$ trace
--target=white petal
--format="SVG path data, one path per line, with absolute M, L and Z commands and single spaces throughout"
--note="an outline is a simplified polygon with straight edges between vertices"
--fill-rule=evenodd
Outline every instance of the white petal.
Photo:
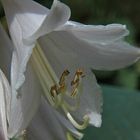
M 21 1 L 23 0 L 12 0 L 14 1 L 9 0 L 5 0 L 1 2 L 3 3 L 7 19 L 12 40 L 14 44 L 15 49 L 14 50 L 12 61 L 11 76 L 11 84 L 13 89 L 18 89 L 23 83 L 25 79 L 23 73 L 25 72 L 26 66 L 32 51 L 32 49 L 34 46 L 34 44 L 30 45 L 26 45 L 22 43 L 23 38 L 26 34 L 31 35 L 40 27 L 37 26 L 40 26 L 45 18 L 48 10 L 31 0 L 27 1 L 29 0 Z M 38 14 L 35 13 L 37 12 Z M 9 7 L 10 5 L 10 9 Z
M 25 74 L 26 76 L 26 80 L 22 86 L 18 91 L 18 93 L 13 94 L 15 91 L 12 92 L 12 102 L 11 106 L 10 119 L 8 132 L 10 137 L 12 137 L 15 135 L 20 135 L 20 132 L 26 128 L 36 112 L 40 103 L 40 92 L 42 92 L 42 91 L 38 82 L 38 79 L 36 79 L 36 76 L 31 66 L 32 65 L 28 65 L 27 70 Z M 16 95 L 17 94 L 17 97 Z
M 55 115 L 60 122 L 63 127 L 69 132 L 71 132 L 71 134 L 75 137 L 80 140 L 83 138 L 84 134 L 80 132 L 75 128 L 74 127 L 68 119 L 67 119 L 63 116 L 62 115 L 64 114 L 61 114 L 56 111 L 55 110 Z
M 3 83 L 3 88 L 5 95 L 5 101 L 6 113 L 6 117 L 9 124 L 9 118 L 11 106 L 11 100 L 12 96 L 11 92 L 11 88 L 7 79 L 1 70 L 0 73 L 1 79 Z
M 0 25 L 0 66 L 2 70 L 5 74 L 9 81 L 10 79 L 10 68 L 11 64 L 12 50 L 13 48 L 12 43 L 6 34 L 6 33 L 3 28 L 1 24 Z
M 12 77 L 11 79 L 12 83 L 12 88 L 19 89 L 19 88 L 23 83 L 25 79 L 24 74 L 26 67 L 26 65 L 29 59 L 32 52 L 32 49 L 35 45 L 35 41 L 39 36 L 44 34 L 45 33 L 49 32 L 62 25 L 69 19 L 70 14 L 70 10 L 67 6 L 60 2 L 56 0 L 54 0 L 53 6 L 52 7 L 50 11 L 44 7 L 31 0 L 23 0 L 25 1 L 19 0 L 13 0 L 11 3 L 11 0 L 3 0 L 2 2 L 4 6 L 5 11 L 9 27 L 11 36 L 15 47 L 16 47 L 14 54 L 13 52 L 12 65 Z M 23 43 L 23 40 L 27 42 Z
M 8 96 L 9 93 L 6 92 L 9 91 L 4 89 L 7 89 L 7 85 L 4 84 L 8 82 L 3 81 L 5 82 L 2 81 L 4 80 L 3 77 L 4 75 L 0 69 L 0 139 L 3 140 L 8 140 L 7 129 L 7 120 L 6 109 L 6 105 L 7 101 L 5 100 L 8 99 L 4 96 Z
M 1 44 L 0 49 L 0 66 L 2 70 L 4 73 L 4 75 L 1 71 L 1 77 L 3 81 L 4 86 L 5 84 L 4 89 L 6 93 L 5 95 L 6 97 L 5 96 L 6 100 L 6 108 L 8 122 L 9 120 L 9 116 L 11 97 L 11 93 L 10 89 L 11 90 L 9 86 L 9 81 L 8 83 L 7 78 L 10 82 L 10 70 L 11 62 L 12 50 L 13 48 L 12 43 L 8 37 L 1 24 L 0 25 L 0 46 Z
M 62 126 L 57 119 L 54 113 L 54 111 L 52 107 L 42 98 L 42 102 L 39 110 L 36 115 L 33 119 L 27 130 L 27 135 L 29 139 L 30 140 L 46 140 L 46 137 L 49 140 L 66 140 L 66 135 L 64 130 Z
M 83 84 L 84 90 L 82 95 L 81 96 L 81 107 L 77 113 L 75 111 L 73 115 L 79 120 L 83 120 L 83 116 L 87 114 L 91 117 L 91 121 L 90 123 L 98 127 L 101 125 L 101 117 L 100 115 L 102 103 L 101 91 L 99 86 L 97 84 L 96 80 L 94 76 L 89 70 L 86 69 L 84 69 L 88 71 L 85 71 L 86 76 L 87 77 L 83 78 L 84 83 Z M 86 59 L 79 56 L 82 59 L 77 60 L 78 58 L 73 55 L 73 52 L 64 52 L 55 45 L 58 45 L 53 42 L 53 43 L 47 39 L 41 38 L 39 41 L 40 45 L 43 49 L 49 61 L 52 66 L 58 77 L 60 77 L 62 73 L 65 69 L 68 69 L 71 73 L 72 76 L 71 77 L 73 78 L 75 71 L 79 68 L 84 68 L 85 64 L 84 62 L 83 64 L 83 59 Z M 83 65 L 83 66 L 81 65 L 82 63 Z M 94 115 L 94 116 L 92 115 L 93 113 Z M 94 122 L 92 121 L 93 119 L 94 121 Z M 71 55 L 72 53 L 72 57 Z M 90 70 L 90 67 L 89 68 Z M 88 102 L 90 103 L 87 103 Z
M 47 56 L 49 57 L 50 61 L 53 61 L 54 58 L 60 62 L 50 62 L 52 63 L 54 67 L 58 67 L 56 66 L 61 65 L 65 66 L 65 68 L 70 67 L 83 67 L 96 69 L 101 70 L 113 70 L 125 67 L 132 64 L 138 60 L 140 56 L 140 49 L 133 47 L 127 43 L 126 43 L 122 41 L 115 41 L 114 43 L 106 44 L 108 45 L 103 45 L 86 41 L 81 40 L 72 35 L 71 33 L 67 32 L 54 32 L 39 40 L 42 40 L 42 46 L 44 43 L 44 48 L 43 48 Z
M 22 34 L 25 39 L 27 37 L 25 36 L 30 36 L 35 32 L 36 32 L 41 25 L 45 19 L 48 13 L 49 9 L 46 8 L 37 3 L 32 0 L 2 0 L 3 6 L 4 4 L 4 8 L 8 22 L 8 23 L 11 29 L 14 23 L 15 24 L 16 21 L 19 24 L 22 31 Z M 17 32 L 18 34 L 18 31 Z
M 34 36 L 29 36 L 25 38 L 25 41 L 30 41 L 30 40 L 32 41 L 52 31 L 57 29 L 59 27 L 63 26 L 63 24 L 65 24 L 68 20 L 70 17 L 70 11 L 69 7 L 57 0 L 54 0 L 53 4 L 51 8 L 51 9 L 46 17 L 46 18 L 43 22 L 39 29 L 32 35 Z
M 69 7 L 62 3 L 56 0 L 54 0 L 51 10 L 50 10 L 31 0 L 13 0 L 12 2 L 9 0 L 2 0 L 3 3 L 7 18 L 10 28 L 11 28 L 12 24 L 16 24 L 14 23 L 15 21 L 19 24 L 22 31 L 22 36 L 23 38 L 34 42 L 38 37 L 51 31 L 62 25 L 66 22 L 67 22 L 70 16 L 70 11 Z M 9 7 L 10 5 L 10 9 Z
M 78 38 L 87 41 L 85 40 L 92 42 L 105 44 L 110 43 L 112 42 L 120 39 L 127 35 L 128 35 L 129 31 L 127 30 L 125 25 L 117 24 L 111 24 L 104 26 L 106 25 L 86 25 L 70 21 L 68 21 L 64 26 L 57 30 L 67 31 L 70 32 L 75 36 Z
M 72 113 L 75 118 L 81 121 L 83 120 L 83 116 L 88 115 L 90 119 L 90 124 L 96 126 L 96 127 L 100 127 L 102 122 L 101 114 L 102 110 L 103 101 L 100 87 L 99 86 L 97 83 L 96 79 L 93 73 L 91 72 L 87 72 L 89 73 L 85 73 L 85 77 L 83 79 L 83 90 L 80 91 L 83 92 L 78 94 L 81 94 L 80 101 L 80 106 L 77 111 Z

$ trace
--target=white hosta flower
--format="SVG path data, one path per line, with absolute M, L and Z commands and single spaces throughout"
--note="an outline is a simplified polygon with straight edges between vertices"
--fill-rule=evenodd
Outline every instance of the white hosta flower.
M 73 126 L 65 125 L 70 122 L 76 129 L 84 129 L 89 123 L 98 127 L 101 125 L 101 114 L 100 116 L 102 101 L 100 89 L 92 72 L 91 73 L 91 68 L 99 70 L 113 70 L 125 67 L 137 61 L 140 55 L 140 50 L 123 41 L 123 38 L 128 35 L 128 31 L 124 25 L 118 24 L 112 24 L 105 26 L 101 25 L 97 26 L 89 25 L 85 25 L 72 21 L 68 21 L 70 16 L 70 9 L 64 4 L 56 0 L 54 0 L 52 7 L 50 10 L 31 0 L 2 0 L 4 7 L 11 36 L 15 47 L 12 61 L 11 80 L 13 96 L 14 96 L 12 102 L 15 102 L 17 96 L 15 91 L 20 88 L 24 81 L 26 82 L 26 76 L 23 75 L 26 70 L 27 61 L 33 66 L 37 74 L 45 96 L 50 104 L 52 106 L 67 117 L 68 121 L 64 118 L 62 116 L 57 118 L 65 128 L 68 127 L 71 132 L 80 137 L 82 135 L 70 128 Z M 15 130 L 12 129 L 11 132 L 13 135 L 19 133 L 15 131 L 21 121 L 20 116 L 13 113 L 11 120 L 14 124 Z M 34 126 L 29 129 L 35 130 Z M 37 82 L 36 80 L 31 82 Z M 35 134 L 39 135 L 39 132 Z M 39 139 L 45 139 L 44 137 Z M 46 127 L 47 131 L 49 131 Z

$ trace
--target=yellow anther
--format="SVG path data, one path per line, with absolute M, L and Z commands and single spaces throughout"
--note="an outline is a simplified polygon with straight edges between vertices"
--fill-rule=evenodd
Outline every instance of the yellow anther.
M 52 86 L 50 91 L 52 96 L 55 97 L 53 96 L 60 94 L 58 93 L 63 93 L 65 91 L 66 85 L 65 83 L 66 77 L 70 72 L 67 70 L 65 70 L 62 74 L 59 81 L 59 85 L 56 85 Z
M 54 96 L 59 94 L 58 89 L 56 85 L 54 85 L 53 87 L 52 85 L 50 92 L 52 96 L 53 98 Z
M 73 90 L 72 91 L 71 96 L 75 96 L 76 95 L 78 91 L 78 86 L 79 88 L 81 78 L 83 78 L 84 77 L 83 72 L 81 69 L 78 69 L 75 74 L 74 77 L 74 78 L 71 83 L 71 86 L 73 86 Z
M 70 72 L 67 70 L 65 70 L 62 74 L 60 78 L 59 84 L 62 89 L 63 87 L 64 89 L 65 85 L 66 76 L 68 76 Z
M 59 84 L 57 85 L 52 86 L 50 91 L 52 96 L 54 97 L 54 95 L 58 95 L 60 93 L 65 93 L 66 89 L 66 85 L 65 80 L 66 82 L 66 77 L 68 76 L 70 72 L 68 70 L 64 70 L 64 71 L 61 76 L 59 82 Z M 83 72 L 83 70 L 82 69 L 78 69 L 75 74 L 73 79 L 71 83 L 72 88 L 73 86 L 71 96 L 73 96 L 73 97 L 78 93 L 78 89 L 80 84 L 81 78 L 83 78 L 84 77 Z

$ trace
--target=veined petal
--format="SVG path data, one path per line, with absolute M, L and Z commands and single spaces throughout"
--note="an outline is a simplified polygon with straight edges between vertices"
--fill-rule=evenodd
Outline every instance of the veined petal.
M 73 52 L 63 52 L 59 47 L 55 41 L 55 43 L 48 39 L 44 38 L 40 38 L 39 41 L 39 43 L 43 50 L 46 55 L 46 56 L 57 75 L 59 77 L 64 70 L 67 69 L 71 72 L 70 73 L 74 74 L 75 71 L 79 68 L 83 68 L 85 72 L 85 78 L 83 78 L 83 92 L 81 96 L 80 101 L 81 102 L 80 107 L 77 112 L 78 113 L 74 112 L 73 114 L 79 121 L 83 120 L 83 116 L 88 115 L 91 119 L 90 118 L 90 123 L 98 127 L 101 125 L 101 117 L 100 113 L 101 113 L 102 100 L 100 87 L 98 86 L 96 80 L 94 76 L 90 71 L 90 67 L 85 67 L 85 63 L 83 63 L 83 59 L 85 58 L 81 58 L 81 55 L 79 59 L 76 54 L 76 56 L 73 55 Z M 88 101 L 89 103 L 89 104 L 87 103 Z M 78 59 L 80 60 L 77 60 Z M 92 100 L 89 100 L 90 99 Z M 69 103 L 69 100 L 68 101 Z
M 140 49 L 132 46 L 125 42 L 120 40 L 121 41 L 116 41 L 112 43 L 104 45 L 99 44 L 91 42 L 81 40 L 72 34 L 68 32 L 53 32 L 48 35 L 40 40 L 42 40 L 42 45 L 45 44 L 43 49 L 44 49 L 45 52 L 48 52 L 46 56 L 48 56 L 50 60 L 55 58 L 60 61 L 58 62 L 60 63 L 54 62 L 53 67 L 57 67 L 61 63 L 66 67 L 75 67 L 75 65 L 79 65 L 79 67 L 84 67 L 96 69 L 101 70 L 113 70 L 125 67 L 132 64 L 138 60 L 140 56 Z M 74 61 L 76 64 L 72 65 Z M 64 59 L 65 57 L 65 61 L 64 63 Z
M 4 75 L 0 69 L 0 139 L 3 140 L 8 140 L 7 127 L 7 114 L 6 110 L 7 102 L 7 98 L 9 94 L 10 93 L 6 92 L 9 91 L 9 89 L 7 90 L 8 84 L 7 86 L 7 81 L 4 81 L 5 79 Z
M 35 114 L 37 110 L 40 103 L 40 92 L 42 92 L 42 90 L 40 88 L 40 84 L 38 83 L 38 79 L 36 79 L 36 76 L 33 70 L 31 65 L 28 65 L 27 70 L 25 74 L 26 78 L 26 81 L 18 91 L 18 93 L 15 93 L 12 97 L 11 110 L 10 115 L 10 119 L 8 131 L 9 137 L 18 136 L 28 125 L 31 120 Z M 13 91 L 12 93 L 16 92 L 17 91 Z
M 125 25 L 117 24 L 111 24 L 104 26 L 106 25 L 86 25 L 79 23 L 71 21 L 68 21 L 65 25 L 58 29 L 59 31 L 63 30 L 61 31 L 66 31 L 71 33 L 76 37 L 82 40 L 88 41 L 91 42 L 103 44 L 107 44 L 123 38 L 124 36 L 128 35 L 129 31 L 127 30 Z
M 49 140 L 56 140 L 54 139 L 61 140 L 66 140 L 66 135 L 65 131 L 62 126 L 57 119 L 57 118 L 54 113 L 54 109 L 42 98 L 42 102 L 39 110 L 36 115 L 33 119 L 27 130 L 27 138 L 30 140 L 46 140 L 46 137 Z
M 100 127 L 102 122 L 102 118 L 101 117 L 103 101 L 101 92 L 101 88 L 100 87 L 97 83 L 96 79 L 94 75 L 91 71 L 87 70 L 89 72 L 85 73 L 85 76 L 82 81 L 83 87 L 81 91 L 83 93 L 80 93 L 81 97 L 80 98 L 80 103 L 79 107 L 76 111 L 72 113 L 75 118 L 80 121 L 82 122 L 83 120 L 83 116 L 87 115 L 90 119 L 90 124 L 96 126 L 96 127 Z

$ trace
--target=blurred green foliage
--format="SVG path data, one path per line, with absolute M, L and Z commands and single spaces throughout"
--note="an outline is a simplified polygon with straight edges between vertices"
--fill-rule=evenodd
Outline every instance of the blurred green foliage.
M 71 9 L 71 20 L 73 20 L 81 22 L 87 24 L 100 24 L 119 23 L 126 24 L 129 30 L 130 30 L 130 34 L 126 39 L 127 41 L 136 45 L 136 46 L 140 46 L 140 0 L 90 0 L 60 0 L 63 2 L 67 4 Z M 122 70 L 111 72 L 106 72 L 102 71 L 100 72 L 94 71 L 96 74 L 99 83 L 103 83 L 115 85 L 124 86 L 128 88 L 139 89 L 140 87 L 139 83 L 140 79 L 140 64 L 138 63 L 130 67 Z M 54 0 L 35 0 L 37 1 L 45 6 L 50 8 L 53 1 Z
M 123 89 L 124 88 L 119 88 L 107 86 L 103 86 L 103 95 L 104 99 L 103 114 L 102 120 L 103 119 L 102 127 L 98 129 L 99 128 L 89 127 L 89 128 L 85 130 L 85 136 L 83 140 L 140 140 L 140 113 L 139 109 L 140 103 L 140 93 L 136 91 Z

